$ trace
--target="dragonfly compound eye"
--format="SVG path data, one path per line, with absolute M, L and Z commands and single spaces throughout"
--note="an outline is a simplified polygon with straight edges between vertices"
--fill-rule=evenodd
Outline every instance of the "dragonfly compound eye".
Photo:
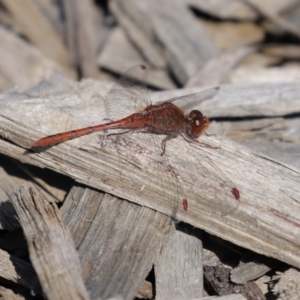
M 188 119 L 190 123 L 189 129 L 189 133 L 193 138 L 197 138 L 198 137 L 206 131 L 209 125 L 209 121 L 207 117 L 203 116 L 203 115 L 200 111 L 196 110 L 192 110 L 189 114 L 188 117 Z

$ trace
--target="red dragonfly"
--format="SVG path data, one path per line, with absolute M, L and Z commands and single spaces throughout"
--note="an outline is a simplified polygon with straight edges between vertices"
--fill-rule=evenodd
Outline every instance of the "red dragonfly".
M 44 137 L 38 140 L 33 143 L 33 148 L 50 147 L 78 137 L 99 131 L 104 131 L 112 129 L 125 129 L 131 131 L 138 131 L 166 135 L 161 144 L 162 156 L 165 154 L 167 141 L 180 135 L 189 142 L 197 144 L 206 147 L 212 147 L 197 140 L 198 137 L 206 131 L 209 126 L 209 119 L 198 110 L 192 110 L 189 114 L 185 115 L 181 109 L 172 102 L 179 100 L 184 101 L 195 100 L 199 103 L 213 96 L 218 90 L 218 88 L 214 88 L 195 94 L 175 98 L 153 105 L 147 93 L 146 82 L 145 77 L 140 81 L 135 81 L 129 78 L 125 74 L 118 82 L 116 86 L 108 95 L 105 102 L 109 112 L 117 109 L 116 107 L 108 108 L 118 103 L 118 107 L 132 105 L 128 110 L 135 111 L 143 103 L 145 107 L 140 112 L 136 112 L 118 120 L 102 124 L 60 133 Z M 232 186 L 231 190 L 237 201 L 240 197 L 238 189 Z M 139 66 L 135 69 L 141 73 L 146 74 L 146 66 Z M 188 205 L 187 199 L 183 196 L 182 205 L 186 212 Z M 132 68 L 128 74 L 133 74 Z M 124 98 L 124 91 L 128 94 Z M 131 92 L 135 89 L 135 93 Z

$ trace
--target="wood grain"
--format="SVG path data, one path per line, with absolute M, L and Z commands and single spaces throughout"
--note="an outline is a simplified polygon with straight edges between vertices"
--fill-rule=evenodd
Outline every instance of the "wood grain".
M 70 65 L 69 55 L 65 46 L 61 38 L 51 25 L 51 24 L 43 15 L 38 6 L 35 2 L 30 0 L 14 1 L 10 1 L 4 0 L 3 3 L 9 10 L 18 20 L 20 24 L 26 32 L 25 33 L 28 37 L 33 43 L 37 44 L 42 51 L 44 53 L 58 63 L 59 63 L 67 69 L 69 69 Z
M 87 292 L 82 280 L 80 266 L 76 250 L 70 235 L 60 218 L 58 209 L 54 203 L 50 204 L 34 186 L 23 186 L 9 197 L 16 211 L 27 240 L 31 261 L 39 278 L 43 291 L 48 299 L 89 299 Z
M 193 299 L 203 295 L 203 277 L 202 254 L 202 246 L 200 230 L 188 233 L 190 234 L 176 230 L 170 237 L 168 242 L 164 246 L 160 257 L 155 267 L 156 283 L 156 300 L 165 299 Z
M 152 65 L 158 67 L 163 67 L 167 64 L 178 81 L 183 85 L 208 59 L 218 55 L 218 50 L 210 40 L 205 30 L 188 9 L 184 6 L 183 2 L 176 0 L 154 1 L 137 1 L 128 0 L 124 1 L 114 0 L 110 2 L 111 10 L 122 25 L 126 33 L 147 59 Z M 171 10 L 168 8 L 172 6 Z
M 15 256 L 10 254 L 2 249 L 0 251 L 0 263 L 1 277 L 23 286 L 32 290 L 33 292 L 34 286 L 37 282 L 37 278 L 34 270 L 31 265 L 26 261 Z
M 166 68 L 155 69 L 149 64 L 127 38 L 124 32 L 125 31 L 120 28 L 113 29 L 107 42 L 105 46 L 101 52 L 98 58 L 98 64 L 103 68 L 115 73 L 119 74 L 123 74 L 127 70 L 137 65 L 147 65 L 147 82 L 149 86 L 154 87 L 160 89 L 174 89 L 175 85 L 170 78 L 168 72 Z
M 83 276 L 92 299 L 100 298 L 105 299 L 120 297 L 130 300 L 137 294 L 144 280 L 159 257 L 163 245 L 169 239 L 169 235 L 174 231 L 174 225 L 168 217 L 152 210 L 108 195 L 89 188 L 79 187 L 73 187 L 62 208 L 62 214 L 70 230 L 77 247 L 83 270 Z M 178 251 L 175 247 L 172 251 Z
M 174 139 L 168 144 L 167 151 L 169 162 L 180 175 L 180 181 L 189 204 L 189 210 L 185 212 L 178 198 L 176 185 L 178 181 L 168 174 L 169 170 L 161 165 L 159 147 L 154 147 L 147 134 L 139 133 L 121 136 L 121 143 L 116 150 L 114 137 L 106 138 L 98 133 L 62 144 L 39 153 L 23 150 L 30 149 L 32 141 L 41 136 L 35 129 L 39 128 L 47 134 L 88 125 L 95 119 L 101 119 L 101 98 L 99 94 L 101 86 L 86 80 L 69 96 L 64 95 L 60 98 L 56 96 L 49 101 L 45 99 L 17 100 L 3 103 L 0 115 L 0 134 L 7 139 L 14 141 L 14 145 L 1 139 L 1 152 L 24 162 L 46 167 L 68 175 L 77 181 L 131 201 L 151 208 L 191 224 L 246 248 L 279 259 L 296 266 L 300 266 L 298 254 L 299 246 L 298 216 L 299 212 L 299 170 L 254 153 L 237 144 L 225 139 L 214 137 L 201 137 L 201 141 L 209 144 L 214 147 L 221 147 L 221 150 L 200 147 L 189 144 L 181 138 Z M 294 101 L 299 86 L 283 85 L 282 91 L 271 89 L 266 85 L 264 91 L 256 101 L 268 104 L 271 111 L 277 101 L 290 101 L 294 111 L 300 102 Z M 239 189 L 241 196 L 240 202 L 234 199 L 226 178 Z M 224 100 L 219 98 L 219 106 L 225 107 L 225 99 L 231 99 L 227 93 L 231 89 L 222 87 Z M 289 110 L 289 106 L 278 106 L 283 114 Z M 138 159 L 131 151 L 141 151 L 142 155 Z M 254 98 L 248 93 L 248 101 Z

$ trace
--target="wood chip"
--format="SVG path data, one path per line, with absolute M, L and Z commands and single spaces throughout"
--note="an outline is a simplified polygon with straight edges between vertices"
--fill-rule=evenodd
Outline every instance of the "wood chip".
M 27 299 L 44 294 L 47 299 L 67 298 L 118 299 L 201 299 L 217 293 L 202 289 L 202 265 L 221 272 L 210 272 L 219 294 L 242 292 L 238 294 L 222 295 L 219 299 L 264 299 L 272 294 L 285 300 L 298 296 L 298 275 L 292 268 L 300 268 L 300 204 L 299 174 L 300 170 L 300 105 L 299 70 L 300 0 L 151 0 L 111 0 L 107 1 L 75 0 L 3 0 L 0 5 L 0 159 L 0 269 L 3 278 L 0 283 L 0 298 Z M 33 141 L 52 134 L 99 124 L 142 111 L 146 104 L 140 103 L 150 96 L 152 104 L 189 94 L 195 94 L 172 102 L 186 113 L 198 108 L 210 121 L 208 132 L 197 140 L 202 144 L 188 143 L 181 135 L 168 141 L 165 154 L 161 155 L 164 135 L 139 132 L 119 134 L 120 129 L 94 133 L 45 149 L 32 148 Z M 127 76 L 126 92 L 115 83 L 118 74 Z M 149 74 L 133 74 L 133 66 L 146 66 Z M 216 92 L 205 99 L 201 93 L 210 88 Z M 147 84 L 151 89 L 168 90 L 157 92 L 143 90 Z M 110 115 L 105 108 L 104 99 L 109 99 Z M 19 218 L 8 194 L 18 208 Z M 135 94 L 127 87 L 134 84 Z M 54 204 L 59 200 L 60 210 Z M 43 288 L 38 283 L 38 275 Z
M 261 276 L 268 272 L 272 269 L 277 267 L 280 263 L 281 262 L 277 261 L 263 257 L 260 260 L 261 264 L 255 260 L 255 257 L 251 257 L 254 261 L 249 262 L 245 263 L 240 263 L 240 265 L 232 270 L 231 273 L 230 277 L 231 281 L 232 281 L 238 284 L 244 284 L 249 281 L 256 279 Z
M 201 141 L 215 147 L 221 147 L 221 150 L 196 147 L 179 138 L 172 140 L 168 145 L 168 160 L 180 175 L 180 181 L 183 186 L 190 207 L 186 213 L 180 201 L 174 204 L 174 196 L 176 192 L 174 176 L 166 176 L 166 171 L 158 162 L 161 152 L 153 144 L 145 133 L 136 133 L 120 137 L 122 142 L 121 148 L 116 149 L 114 139 L 104 139 L 95 134 L 62 144 L 40 153 L 24 154 L 24 148 L 30 149 L 32 141 L 41 135 L 35 130 L 39 128 L 47 134 L 63 130 L 77 128 L 92 121 L 93 116 L 101 119 L 101 100 L 99 96 L 100 85 L 92 85 L 92 81 L 85 81 L 71 97 L 55 97 L 48 101 L 35 99 L 24 102 L 16 101 L 3 102 L 0 114 L 0 134 L 15 144 L 0 140 L 0 151 L 19 160 L 46 167 L 68 175 L 79 182 L 154 209 L 200 228 L 246 248 L 281 260 L 296 266 L 300 266 L 298 251 L 298 227 L 297 216 L 300 212 L 296 200 L 300 195 L 298 182 L 299 172 L 295 169 L 271 160 L 263 155 L 258 155 L 230 141 L 215 137 L 201 137 Z M 250 103 L 254 100 L 259 102 L 270 101 L 286 99 L 295 99 L 299 86 L 272 85 L 272 90 L 265 87 L 257 95 L 258 99 L 252 96 L 259 90 L 253 90 L 252 94 L 243 87 L 241 91 Z M 233 196 L 230 188 L 224 188 L 224 175 L 240 190 L 241 198 L 238 202 Z M 225 97 L 236 101 L 228 88 L 221 89 L 224 94 L 218 99 L 221 107 Z M 148 149 L 142 161 L 131 154 L 139 149 Z M 284 114 L 289 108 L 295 111 L 298 101 L 292 102 L 294 108 L 283 106 L 277 108 Z M 47 118 L 55 120 L 60 123 L 47 122 Z M 120 159 L 119 152 L 128 159 Z
M 200 10 L 217 17 L 224 19 L 250 20 L 254 20 L 258 18 L 258 13 L 247 5 L 242 1 L 230 0 L 216 0 L 212 1 L 200 0 L 186 0 L 187 4 Z M 285 1 L 277 0 L 255 0 L 254 4 L 255 3 L 259 3 L 263 7 L 267 8 L 274 13 L 279 13 L 282 11 L 286 10 L 296 4 L 298 0 L 289 0 Z
M 283 57 L 281 58 L 298 59 L 300 58 L 300 47 L 296 45 L 289 45 L 273 44 L 271 45 L 267 45 L 261 48 L 261 51 L 268 54 Z
M 296 299 L 298 297 L 300 290 L 300 274 L 298 270 L 291 268 L 283 272 L 279 272 L 273 277 L 277 282 L 272 289 L 274 294 L 282 298 L 287 300 L 290 299 Z
M 19 222 L 17 221 L 15 209 L 13 208 L 12 204 L 9 200 L 8 194 L 12 193 L 16 188 L 24 184 L 28 184 L 32 182 L 31 178 L 24 173 L 17 165 L 14 160 L 9 159 L 3 156 L 0 156 L 0 201 L 1 205 L 0 216 L 0 229 L 12 231 L 20 228 Z M 53 201 L 54 199 L 49 195 L 43 192 L 48 201 Z M 55 191 L 57 189 L 53 188 Z
M 226 295 L 232 293 L 239 293 L 246 297 L 246 299 L 253 300 L 264 300 L 266 299 L 260 290 L 253 281 L 243 285 L 235 285 L 230 283 L 229 276 L 229 269 L 223 267 L 220 265 L 217 267 L 212 267 L 204 266 L 204 275 L 206 284 L 212 289 L 219 295 Z
M 98 63 L 101 67 L 111 71 L 118 74 L 122 74 L 134 66 L 139 65 L 148 65 L 144 58 L 142 56 L 133 46 L 126 37 L 124 31 L 118 27 L 112 31 L 108 40 L 105 46 L 101 52 L 98 58 Z M 154 87 L 160 89 L 174 89 L 175 85 L 170 78 L 167 70 L 163 68 L 157 69 L 152 68 L 149 65 L 147 73 L 147 82 L 149 86 Z
M 64 12 L 66 15 L 66 27 L 67 31 L 66 38 L 74 66 L 79 67 L 83 77 L 90 77 L 95 78 L 97 74 L 96 57 L 97 46 L 96 41 L 96 34 L 95 19 L 96 15 L 94 14 L 95 6 L 90 0 L 81 0 L 77 1 L 63 0 Z
M 277 83 L 266 82 L 264 83 L 251 83 L 229 84 L 224 84 L 220 86 L 216 94 L 199 105 L 195 105 L 193 109 L 200 109 L 203 113 L 211 118 L 226 118 L 230 117 L 234 118 L 241 117 L 283 116 L 300 112 L 300 101 L 298 101 L 300 94 L 300 88 L 298 83 L 277 82 Z M 197 88 L 158 92 L 152 94 L 151 97 L 153 102 L 163 101 L 175 97 L 179 97 L 190 94 L 199 93 L 209 88 L 205 88 Z
M 0 63 L 1 72 L 0 79 L 1 89 L 8 89 L 16 85 L 24 88 L 38 83 L 51 72 L 62 73 L 66 74 L 72 78 L 72 73 L 66 70 L 48 58 L 32 46 L 8 30 L 1 26 L 0 27 L 0 38 L 2 42 L 0 49 L 1 60 Z
M 155 267 L 156 285 L 156 300 L 165 299 L 195 299 L 203 294 L 202 243 L 200 237 L 200 230 L 196 230 L 189 234 L 176 230 L 170 237 L 169 241 L 164 246 L 160 257 Z
M 34 287 L 37 282 L 37 278 L 35 272 L 30 263 L 13 255 L 10 254 L 4 250 L 0 249 L 0 267 L 1 277 L 25 287 L 33 291 Z
M 16 211 L 28 243 L 29 252 L 31 261 L 39 278 L 43 291 L 48 299 L 65 299 L 69 298 L 76 299 L 89 299 L 88 295 L 81 277 L 81 269 L 76 251 L 70 235 L 60 218 L 58 209 L 54 203 L 50 204 L 34 186 L 23 186 L 13 194 L 9 195 Z
M 131 22 L 135 24 L 135 31 L 133 32 L 132 28 L 127 27 L 120 21 L 127 33 L 137 46 L 143 49 L 141 51 L 147 58 L 148 56 L 144 49 L 150 49 L 155 48 L 160 53 L 179 82 L 183 84 L 203 65 L 206 60 L 218 55 L 218 51 L 209 38 L 205 30 L 192 14 L 184 6 L 182 2 L 177 0 L 153 1 L 119 1 L 115 0 L 110 2 L 113 11 L 118 19 L 125 17 L 123 16 L 131 17 Z M 144 41 L 147 37 L 147 47 L 139 46 L 139 40 Z M 143 38 L 138 38 L 134 35 L 138 29 Z M 149 20 L 149 22 L 145 22 L 145 16 Z M 168 9 L 170 4 L 173 10 Z M 170 21 L 165 23 L 166 18 Z M 149 58 L 148 61 L 153 62 Z
M 232 83 L 263 83 L 267 83 L 271 82 L 274 83 L 279 82 L 277 83 L 283 84 L 284 82 L 288 83 L 293 82 L 299 82 L 300 74 L 300 66 L 296 64 L 293 68 L 292 66 L 286 67 L 275 67 L 259 69 L 249 68 L 251 69 L 238 68 L 231 73 L 228 80 Z
M 259 26 L 254 23 L 250 22 L 225 22 L 203 21 L 201 19 L 201 23 L 207 31 L 210 38 L 221 51 L 236 50 L 241 47 L 251 46 L 253 44 L 262 42 L 264 38 L 265 34 L 264 30 Z
M 241 48 L 235 51 L 231 51 L 224 53 L 219 56 L 207 61 L 202 68 L 193 75 L 186 84 L 184 88 L 189 88 L 198 86 L 217 86 L 221 84 L 230 75 L 232 71 L 239 62 L 248 55 L 252 53 L 256 50 L 256 47 L 244 47 L 246 48 Z
M 5 299 L 14 300 L 24 300 L 29 299 L 30 295 L 28 293 L 25 297 L 25 295 L 21 295 L 19 291 L 14 291 L 10 289 L 6 288 L 2 286 L 0 286 L 0 294 L 2 299 L 7 300 Z
M 50 23 L 43 15 L 39 8 L 35 2 L 31 0 L 17 0 L 15 1 L 3 0 L 3 3 L 7 8 L 14 16 L 15 18 L 26 31 L 26 34 L 30 40 L 40 48 L 47 56 L 66 68 L 66 69 L 70 70 L 70 63 L 69 56 L 61 38 L 58 34 L 53 28 Z
M 154 264 L 158 259 L 163 245 L 168 239 L 174 228 L 170 218 L 145 207 L 140 206 L 113 197 L 88 188 L 74 187 L 67 198 L 62 209 L 64 218 L 71 232 L 77 246 L 83 270 L 83 275 L 90 295 L 92 299 L 99 297 L 103 299 L 122 297 L 122 299 L 133 299 Z
M 287 21 L 283 18 L 282 18 L 277 14 L 273 12 L 272 13 L 272 9 L 273 5 L 270 5 L 270 7 L 264 6 L 259 3 L 259 2 L 251 0 L 243 0 L 245 3 L 258 12 L 258 13 L 267 18 L 282 28 L 289 33 L 293 35 L 299 39 L 300 37 L 300 30 L 295 26 L 294 26 Z

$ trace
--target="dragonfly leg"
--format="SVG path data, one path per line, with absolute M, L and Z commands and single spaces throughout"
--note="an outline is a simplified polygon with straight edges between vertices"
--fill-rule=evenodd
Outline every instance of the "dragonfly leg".
M 183 137 L 188 141 L 192 143 L 194 143 L 198 144 L 207 148 L 216 149 L 220 149 L 218 150 L 222 149 L 219 147 L 215 147 L 205 143 L 201 142 L 200 142 L 196 139 L 194 139 L 189 136 L 185 134 L 182 134 Z
M 107 122 L 113 122 L 113 120 L 108 118 L 101 119 L 103 120 L 101 121 L 105 122 L 109 123 Z
M 197 141 L 198 140 L 193 140 L 194 143 L 200 144 L 200 145 L 205 147 L 208 148 L 221 150 L 221 147 L 215 147 L 205 143 Z
M 162 151 L 161 156 L 163 156 L 165 152 L 166 148 L 166 145 L 167 141 L 173 138 L 177 137 L 177 134 L 169 134 L 171 135 L 167 135 L 162 141 L 161 148 L 162 146 Z
M 209 134 L 206 132 L 205 131 L 205 135 L 209 137 L 214 136 L 216 136 L 216 134 Z
M 130 129 L 132 130 L 127 130 L 120 132 L 115 133 L 111 133 L 107 134 L 107 138 L 108 136 L 121 135 L 129 133 L 136 132 L 138 131 L 136 130 L 134 130 Z

